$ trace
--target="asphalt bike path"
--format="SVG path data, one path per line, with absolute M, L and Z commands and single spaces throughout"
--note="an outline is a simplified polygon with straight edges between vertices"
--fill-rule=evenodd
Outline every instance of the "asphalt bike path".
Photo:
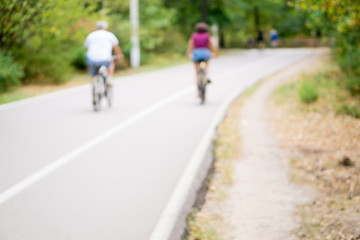
M 209 85 L 205 106 L 200 106 L 195 89 L 193 64 L 187 64 L 162 70 L 119 78 L 115 80 L 114 93 L 114 105 L 111 109 L 104 105 L 100 112 L 93 112 L 91 106 L 91 89 L 89 85 L 0 106 L 0 239 L 38 239 L 149 239 L 158 225 L 159 221 L 197 146 L 219 108 L 229 95 L 245 89 L 260 80 L 315 52 L 310 49 L 281 49 L 277 50 L 252 50 L 217 58 L 211 61 L 211 73 L 213 84 Z

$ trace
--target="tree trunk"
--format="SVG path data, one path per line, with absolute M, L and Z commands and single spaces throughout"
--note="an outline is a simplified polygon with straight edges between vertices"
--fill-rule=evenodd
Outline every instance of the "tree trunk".
M 219 26 L 219 47 L 221 48 L 225 48 L 225 32 L 223 26 Z
M 254 23 L 256 34 L 260 29 L 260 17 L 259 8 L 258 6 L 254 6 Z
M 203 22 L 207 22 L 208 18 L 208 0 L 202 0 L 202 20 Z

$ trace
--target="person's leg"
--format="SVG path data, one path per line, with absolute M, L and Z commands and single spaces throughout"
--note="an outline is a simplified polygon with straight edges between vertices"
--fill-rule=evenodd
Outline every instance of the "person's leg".
M 114 61 L 111 61 L 109 66 L 108 69 L 108 74 L 107 79 L 106 81 L 109 86 L 111 86 L 113 84 L 112 79 L 112 77 L 114 73 L 115 65 Z
M 198 87 L 199 84 L 199 79 L 200 67 L 199 62 L 195 62 L 194 65 L 195 65 L 196 73 L 196 83 Z
M 115 64 L 113 60 L 112 62 L 111 60 L 110 65 L 108 69 L 108 76 L 111 77 L 113 76 L 115 68 Z
M 198 96 L 200 94 L 198 86 L 199 86 L 199 80 L 200 70 L 200 66 L 199 62 L 194 62 L 195 67 L 196 71 L 196 87 Z
M 211 81 L 208 74 L 209 72 L 209 61 L 205 61 L 206 65 L 206 69 L 207 83 L 211 83 Z

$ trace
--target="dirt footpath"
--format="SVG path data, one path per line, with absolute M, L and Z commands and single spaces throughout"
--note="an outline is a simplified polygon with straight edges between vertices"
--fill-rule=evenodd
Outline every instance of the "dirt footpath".
M 267 102 L 270 95 L 283 81 L 299 73 L 306 67 L 318 59 L 318 54 L 278 74 L 262 84 L 256 92 L 247 101 L 241 110 L 241 122 L 240 131 L 241 133 L 242 159 L 235 163 L 234 183 L 228 198 L 225 202 L 226 207 L 225 211 L 228 216 L 229 222 L 233 230 L 225 239 L 234 239 L 238 240 L 243 239 L 285 240 L 296 239 L 294 230 L 296 230 L 296 219 L 294 215 L 297 206 L 311 200 L 311 194 L 303 187 L 290 183 L 288 176 L 288 164 L 287 160 L 282 152 L 269 124 L 269 116 L 267 110 Z
M 240 129 L 242 142 L 242 159 L 235 164 L 234 183 L 228 198 L 225 202 L 227 207 L 225 211 L 228 215 L 229 223 L 233 229 L 225 239 L 269 239 L 277 240 L 282 239 L 286 240 L 295 239 L 295 234 L 296 224 L 294 214 L 296 211 L 296 206 L 310 200 L 308 192 L 302 187 L 290 183 L 288 179 L 288 164 L 271 130 L 268 119 L 267 105 L 267 101 L 270 95 L 283 80 L 297 73 L 307 66 L 308 62 L 306 61 L 279 74 L 263 84 L 247 101 L 245 105 L 241 110 L 241 125 Z
M 201 217 L 211 212 L 209 219 L 221 219 L 221 226 L 217 226 L 219 221 L 214 221 L 214 227 L 217 231 L 220 239 L 233 240 L 287 240 L 296 239 L 297 220 L 296 213 L 297 206 L 304 204 L 311 200 L 315 194 L 311 189 L 290 183 L 288 172 L 288 160 L 280 148 L 270 125 L 267 104 L 270 95 L 283 81 L 301 73 L 306 68 L 317 62 L 325 52 L 321 50 L 314 50 L 314 55 L 303 60 L 297 64 L 279 73 L 262 83 L 256 91 L 245 103 L 241 109 L 239 127 L 241 139 L 241 158 L 233 163 L 233 183 L 227 188 L 224 199 L 219 200 L 215 197 L 208 196 L 205 204 L 198 214 Z M 218 239 L 216 238 L 206 237 L 200 239 Z

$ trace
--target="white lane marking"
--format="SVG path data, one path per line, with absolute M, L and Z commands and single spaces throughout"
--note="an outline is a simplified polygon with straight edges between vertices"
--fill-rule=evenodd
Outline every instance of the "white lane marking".
M 109 130 L 95 138 L 87 142 L 78 148 L 59 158 L 52 163 L 41 169 L 15 185 L 0 194 L 0 204 L 5 202 L 25 189 L 39 181 L 58 169 L 64 165 L 72 161 L 76 157 L 119 132 L 125 128 L 143 118 L 173 101 L 195 90 L 193 86 L 185 89 L 169 97 L 164 100 L 157 103 L 148 108 L 129 119 L 119 124 L 113 128 Z

